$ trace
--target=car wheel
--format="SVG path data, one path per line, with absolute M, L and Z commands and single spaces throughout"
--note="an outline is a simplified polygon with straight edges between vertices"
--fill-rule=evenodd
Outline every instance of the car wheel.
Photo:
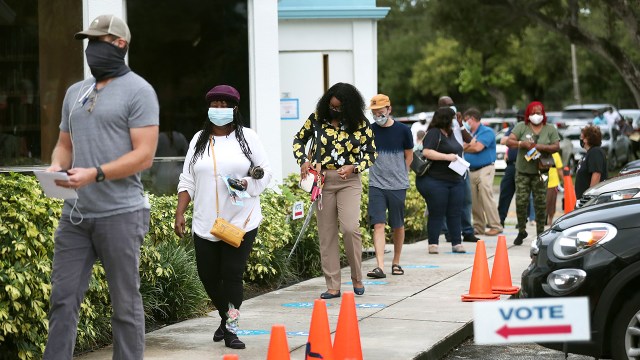
M 640 359 L 640 291 L 624 303 L 614 320 L 611 331 L 611 350 L 613 359 Z

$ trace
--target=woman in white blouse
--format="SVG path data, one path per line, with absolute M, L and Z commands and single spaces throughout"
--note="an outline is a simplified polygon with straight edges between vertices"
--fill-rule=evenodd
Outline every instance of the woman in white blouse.
M 245 349 L 245 344 L 236 336 L 238 311 L 243 301 L 243 275 L 262 217 L 259 197 L 271 180 L 272 172 L 265 151 L 256 133 L 242 125 L 242 118 L 238 108 L 240 96 L 236 89 L 227 85 L 217 85 L 206 94 L 206 99 L 209 104 L 208 115 L 209 119 L 191 141 L 178 186 L 178 203 L 176 211 L 174 230 L 181 238 L 185 231 L 184 213 L 192 199 L 194 203 L 192 228 L 198 273 L 204 287 L 221 317 L 221 324 L 214 334 L 213 341 L 218 342 L 224 340 L 227 347 L 235 349 Z M 236 248 L 209 234 L 217 216 L 247 231 L 240 246 Z M 226 183 L 226 177 L 238 180 L 236 186 L 245 190 L 249 197 L 233 199 Z M 251 167 L 260 167 L 264 175 L 260 177 L 260 171 L 250 173 Z M 220 211 L 217 215 L 216 203 Z

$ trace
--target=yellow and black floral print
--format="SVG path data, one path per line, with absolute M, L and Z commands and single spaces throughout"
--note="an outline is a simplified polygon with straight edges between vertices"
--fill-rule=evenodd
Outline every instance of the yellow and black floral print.
M 319 140 L 320 146 L 320 160 L 322 168 L 331 169 L 337 169 L 344 165 L 355 165 L 355 172 L 361 172 L 373 165 L 374 161 L 377 156 L 373 132 L 368 123 L 364 121 L 361 122 L 361 126 L 355 131 L 350 134 L 342 124 L 338 129 L 324 121 L 317 121 L 315 113 L 310 115 L 298 133 L 295 135 L 293 143 L 293 153 L 299 166 L 308 160 L 314 163 L 315 159 L 307 159 L 307 154 L 305 154 L 305 145 L 314 135 L 314 131 L 313 122 L 320 128 Z M 318 148 L 318 141 L 316 141 L 311 154 L 315 154 Z

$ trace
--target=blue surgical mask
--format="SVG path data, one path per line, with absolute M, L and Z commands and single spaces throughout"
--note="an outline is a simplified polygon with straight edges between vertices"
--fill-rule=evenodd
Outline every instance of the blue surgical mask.
M 209 120 L 216 126 L 225 126 L 233 121 L 234 109 L 232 108 L 209 108 L 208 113 Z
M 467 122 L 463 122 L 464 127 L 470 132 L 471 131 L 471 127 L 469 123 Z

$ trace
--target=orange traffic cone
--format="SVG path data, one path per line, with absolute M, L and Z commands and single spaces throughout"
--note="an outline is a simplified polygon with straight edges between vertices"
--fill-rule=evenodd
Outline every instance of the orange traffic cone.
M 348 359 L 363 360 L 358 321 L 356 311 L 355 301 L 353 292 L 345 292 L 342 296 L 341 306 L 334 340 L 334 354 L 336 360 L 343 360 Z
M 324 300 L 320 299 L 316 299 L 314 303 L 308 340 L 306 346 L 305 355 L 305 359 L 322 358 L 326 360 L 334 360 L 328 317 L 327 314 L 326 304 Z
M 272 328 L 268 352 L 267 356 L 267 360 L 289 360 L 290 358 L 289 349 L 284 325 L 273 325 Z
M 223 356 L 223 360 L 239 360 L 239 356 L 235 354 L 227 354 Z
M 461 295 L 462 301 L 466 302 L 486 300 L 499 300 L 499 294 L 492 294 L 491 285 L 484 240 L 478 240 L 477 242 L 473 268 L 472 273 L 469 293 Z
M 564 167 L 563 171 L 564 185 L 564 210 L 565 214 L 574 210 L 576 202 L 576 196 L 569 167 Z
M 491 285 L 492 293 L 497 294 L 514 294 L 519 291 L 519 287 L 512 286 L 510 267 L 506 243 L 506 235 L 499 235 L 491 275 Z

